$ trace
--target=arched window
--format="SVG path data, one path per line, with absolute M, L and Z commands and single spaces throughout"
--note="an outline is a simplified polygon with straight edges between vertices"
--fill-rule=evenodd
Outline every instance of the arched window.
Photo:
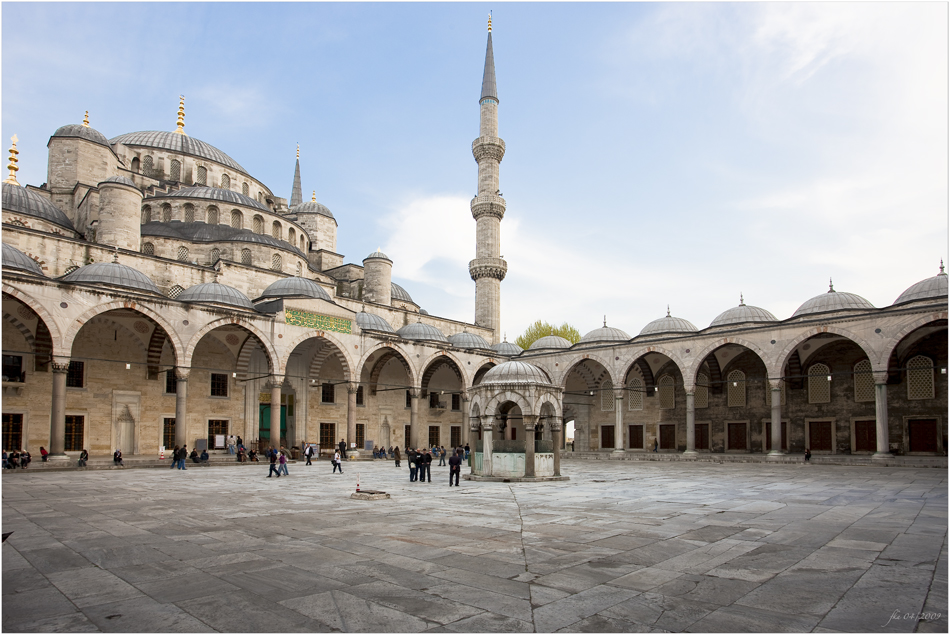
M 242 184 L 242 193 L 245 197 L 249 195 L 249 186 L 246 182 Z
M 184 222 L 191 223 L 195 221 L 195 209 L 193 204 L 187 203 L 184 207 Z
M 142 216 L 141 220 L 142 224 L 151 222 L 152 218 L 151 219 L 152 213 L 150 205 L 145 205 L 142 209 Z
M 154 243 L 147 242 L 142 244 L 142 253 L 145 255 L 154 255 Z
M 293 246 L 296 242 L 296 234 L 295 230 L 292 227 L 288 229 L 288 238 L 287 242 L 289 242 Z
M 243 229 L 243 217 L 242 213 L 238 210 L 232 210 L 231 215 L 231 227 L 237 229 Z
M 207 169 L 203 166 L 199 166 L 197 169 L 197 173 L 196 184 L 201 185 L 207 185 Z
M 871 402 L 875 401 L 874 385 L 874 378 L 872 372 L 872 367 L 869 360 L 863 360 L 854 366 L 854 398 L 856 402 Z
M 176 182 L 181 181 L 181 162 L 173 158 L 170 163 L 170 169 L 169 180 Z
M 207 211 L 207 224 L 217 225 L 219 222 L 219 213 L 218 209 L 214 206 L 210 206 Z
M 230 189 L 230 184 L 231 186 L 229 175 L 225 174 L 221 176 L 221 188 L 224 189 Z
M 169 289 L 168 296 L 173 299 L 177 298 L 184 290 L 180 285 L 175 285 Z
M 264 222 L 261 216 L 258 215 L 253 218 L 253 222 L 252 231 L 257 234 L 264 234 Z
M 301 251 L 307 252 L 306 246 L 306 242 L 305 238 L 303 234 L 301 234 L 300 239 L 300 245 Z
M 152 155 L 146 155 L 142 160 L 142 173 L 147 176 L 153 176 L 153 165 L 154 161 Z
M 744 372 L 739 370 L 734 370 L 727 375 L 727 403 L 728 407 L 745 407 L 746 403 L 746 377 Z
M 645 390 L 644 381 L 638 377 L 634 377 L 629 380 L 628 387 L 629 389 L 627 393 L 628 407 L 629 410 L 643 410 L 643 401 Z
M 659 409 L 673 409 L 675 406 L 674 380 L 670 375 L 665 375 L 658 380 L 659 396 Z
M 244 248 L 241 252 L 241 261 L 243 265 L 248 265 L 248 266 L 252 265 L 252 254 L 250 249 Z
M 819 363 L 811 366 L 808 371 L 808 397 L 809 403 L 829 403 L 831 400 L 831 375 L 830 368 L 824 364 Z
M 931 359 L 923 355 L 919 355 L 914 357 L 907 362 L 907 377 L 908 399 L 914 400 L 934 398 L 934 372 L 933 363 Z
M 282 227 L 280 223 L 275 220 L 272 225 L 272 235 L 274 238 L 279 240 L 282 239 Z
M 140 160 L 138 157 L 134 157 L 131 162 L 131 170 L 135 173 L 139 173 L 141 168 L 140 164 Z
M 275 253 L 272 257 L 272 270 L 277 271 L 282 271 L 282 258 L 279 253 Z
M 188 261 L 189 251 L 186 246 L 179 246 L 177 254 L 177 261 Z
M 258 202 L 263 203 L 263 193 L 260 191 L 259 190 L 257 197 Z
M 298 261 L 296 265 L 296 276 L 299 277 L 302 275 L 302 263 Z
M 694 408 L 708 408 L 709 378 L 706 373 L 698 373 L 694 396 Z
M 612 382 L 608 379 L 603 382 L 600 387 L 601 406 L 601 410 L 607 412 L 614 411 L 614 399 Z
M 211 264 L 214 264 L 220 257 L 220 250 L 217 248 L 213 248 L 211 251 L 210 256 L 210 260 Z
M 170 204 L 163 204 L 161 209 L 162 211 L 162 221 L 167 223 L 171 221 L 172 216 L 172 212 Z

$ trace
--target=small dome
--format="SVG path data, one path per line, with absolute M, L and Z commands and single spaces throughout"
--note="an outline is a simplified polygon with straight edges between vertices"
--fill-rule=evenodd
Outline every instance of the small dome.
M 75 231 L 71 222 L 65 213 L 44 197 L 21 186 L 2 183 L 2 210 L 35 217 L 70 230 Z
M 2 246 L 2 268 L 14 269 L 42 276 L 44 275 L 41 268 L 37 262 L 13 246 L 3 243 Z
M 104 183 L 118 183 L 130 186 L 138 189 L 138 186 L 130 179 L 126 177 L 122 176 L 112 176 L 99 183 L 101 185 Z
M 422 315 L 429 315 L 429 313 L 427 310 L 419 308 L 419 313 Z
M 289 212 L 292 214 L 318 214 L 335 220 L 334 216 L 327 207 L 315 201 L 307 201 L 290 208 Z
M 363 330 L 379 331 L 389 333 L 395 332 L 392 327 L 383 317 L 363 311 L 357 314 L 355 319 L 358 326 Z
M 541 369 L 531 364 L 520 361 L 508 361 L 494 367 L 486 373 L 482 381 L 482 385 L 500 383 L 538 383 L 548 385 L 550 382 Z
M 687 320 L 671 316 L 669 309 L 665 317 L 655 320 L 646 325 L 641 331 L 639 335 L 647 335 L 664 333 L 687 332 L 694 332 L 698 331 L 697 327 Z
M 572 345 L 570 341 L 562 337 L 555 335 L 550 335 L 541 338 L 532 343 L 528 350 L 553 349 L 569 349 Z
M 768 311 L 758 307 L 745 305 L 743 297 L 740 294 L 740 305 L 729 309 L 722 313 L 713 320 L 710 327 L 753 322 L 773 322 L 778 321 L 776 317 Z
M 506 339 L 502 342 L 494 345 L 490 348 L 501 356 L 515 356 L 519 355 L 524 351 L 521 347 L 513 343 L 509 343 Z
M 175 132 L 159 131 L 143 131 L 124 134 L 111 139 L 107 142 L 112 145 L 119 143 L 124 145 L 159 149 L 206 159 L 229 167 L 249 176 L 248 172 L 229 156 L 215 147 L 189 135 Z
M 240 193 L 225 189 L 203 186 L 194 186 L 192 187 L 186 187 L 170 193 L 164 194 L 160 193 L 148 199 L 179 198 L 190 198 L 206 200 L 212 200 L 229 204 L 255 208 L 268 212 L 272 211 L 263 204 L 251 198 Z
M 836 292 L 830 282 L 828 292 L 810 299 L 800 306 L 793 314 L 793 318 L 805 315 L 844 310 L 858 310 L 875 308 L 870 302 L 858 295 L 844 292 Z
M 415 304 L 411 297 L 405 289 L 395 283 L 391 283 L 391 297 L 393 300 L 397 300 L 409 302 Z
M 605 321 L 604 326 L 596 329 L 583 336 L 579 343 L 605 342 L 614 341 L 624 341 L 632 339 L 627 333 L 620 329 L 607 326 Z
M 276 298 L 297 297 L 319 299 L 328 301 L 332 301 L 328 293 L 320 285 L 313 281 L 302 277 L 289 277 L 274 282 L 265 289 L 259 299 L 272 298 Z
M 379 250 L 377 250 L 369 255 L 363 259 L 363 263 L 367 260 L 374 259 L 382 259 L 388 261 L 392 264 L 392 260 L 385 254 Z
M 101 262 L 86 265 L 62 277 L 62 281 L 71 283 L 100 284 L 130 289 L 143 292 L 153 293 L 161 295 L 160 291 L 149 277 L 133 268 L 116 262 L 109 263 Z
M 423 340 L 448 343 L 448 340 L 440 330 L 433 326 L 419 322 L 415 322 L 407 325 L 398 330 L 396 333 L 405 339 L 414 340 Z
M 112 150 L 112 147 L 108 140 L 103 134 L 92 127 L 80 124 L 69 124 L 59 128 L 53 133 L 52 137 L 66 137 L 81 138 L 106 147 Z
M 943 263 L 941 260 L 940 273 L 936 276 L 923 280 L 913 285 L 903 292 L 893 304 L 898 304 L 915 300 L 944 297 L 948 296 L 948 276 L 944 271 Z
M 223 304 L 253 310 L 253 306 L 249 298 L 237 289 L 217 282 L 196 284 L 181 292 L 176 299 L 183 302 Z
M 462 348 L 479 349 L 491 349 L 490 344 L 483 338 L 476 334 L 465 332 L 452 335 L 446 339 L 455 346 Z

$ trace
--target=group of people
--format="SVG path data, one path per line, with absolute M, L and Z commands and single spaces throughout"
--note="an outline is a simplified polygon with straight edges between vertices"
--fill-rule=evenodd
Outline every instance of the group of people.
M 270 447 L 267 451 L 267 455 L 270 463 L 270 469 L 267 477 L 271 478 L 275 473 L 278 478 L 282 475 L 290 476 L 287 466 L 288 460 L 286 450 L 283 449 L 279 450 Z
M 14 469 L 21 468 L 26 469 L 31 461 L 31 455 L 29 451 L 25 450 L 14 450 L 8 454 L 5 450 L 2 454 L 2 460 L 3 468 Z
M 414 449 L 407 449 L 406 454 L 409 465 L 409 482 L 432 482 L 431 465 L 434 454 L 440 458 L 439 466 L 446 465 L 446 457 L 447 453 L 444 447 L 433 446 L 432 452 L 428 448 Z M 448 459 L 449 473 L 449 486 L 459 486 L 459 481 L 463 457 L 468 455 L 469 447 L 457 447 Z M 395 450 L 395 457 L 396 467 L 400 467 L 400 459 L 398 446 Z

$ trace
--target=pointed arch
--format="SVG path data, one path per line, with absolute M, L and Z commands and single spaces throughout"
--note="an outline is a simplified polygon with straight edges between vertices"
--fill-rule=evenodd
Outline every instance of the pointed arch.
M 2 286 L 2 293 L 11 297 L 17 300 L 30 309 L 37 315 L 41 323 L 43 323 L 49 333 L 50 340 L 50 355 L 53 355 L 53 343 L 59 344 L 62 340 L 62 336 L 59 325 L 47 310 L 33 298 L 25 294 L 16 288 L 4 283 Z M 55 353 L 59 354 L 58 346 Z
M 278 357 L 276 351 L 264 332 L 254 325 L 242 319 L 230 317 L 216 319 L 208 323 L 196 332 L 190 339 L 181 358 L 181 365 L 187 368 L 191 366 L 193 355 L 198 345 L 204 336 L 217 328 L 230 325 L 242 328 L 256 338 L 263 351 L 268 364 L 268 374 L 279 374 L 277 363 Z
M 318 340 L 330 344 L 336 348 L 336 356 L 340 362 L 348 381 L 356 381 L 356 376 L 353 371 L 356 366 L 347 354 L 345 345 L 331 332 L 317 331 L 319 332 L 309 331 L 298 336 L 289 342 L 286 348 L 286 355 L 281 358 L 281 373 L 285 373 L 290 357 L 300 345 L 310 340 Z M 325 355 L 321 361 L 321 364 L 332 353 L 332 350 Z M 313 363 L 311 363 L 311 369 L 313 369 Z M 319 371 L 319 365 L 316 370 Z
M 632 350 L 625 354 L 623 359 L 629 360 L 623 368 L 622 376 L 626 381 L 631 367 L 635 364 L 639 365 L 646 386 L 647 394 L 652 394 L 651 391 L 655 389 L 655 378 L 651 368 L 645 358 L 649 354 L 654 353 L 664 355 L 675 364 L 681 375 L 687 364 L 675 351 L 660 345 L 652 345 L 648 346 L 642 346 Z
M 530 416 L 535 414 L 534 410 L 531 406 L 531 399 L 519 391 L 509 390 L 510 391 L 499 392 L 492 395 L 487 402 L 482 416 L 494 416 L 498 415 L 501 407 L 505 404 L 510 402 L 518 406 L 523 416 Z
M 885 370 L 888 366 L 888 361 L 893 354 L 896 353 L 897 348 L 904 339 L 916 330 L 931 323 L 948 319 L 948 312 L 944 311 L 923 315 L 916 316 L 909 322 L 901 326 L 899 330 L 892 336 L 888 336 L 886 350 L 882 351 L 879 357 L 876 358 L 875 370 Z
M 492 361 L 487 361 L 480 366 L 476 371 L 473 377 L 471 386 L 473 387 L 479 385 L 482 379 L 486 373 L 497 365 Z
M 113 301 L 87 310 L 75 319 L 62 338 L 60 345 L 60 351 L 71 351 L 75 338 L 82 327 L 93 318 L 104 313 L 115 310 L 124 309 L 138 313 L 150 319 L 159 327 L 165 330 L 167 336 L 173 348 L 173 352 L 177 361 L 183 359 L 183 345 L 176 332 L 166 318 L 148 306 L 140 305 L 133 301 Z
M 410 355 L 395 342 L 389 343 L 380 343 L 365 352 L 364 357 L 360 360 L 355 376 L 358 381 L 363 381 L 363 374 L 369 373 L 368 382 L 370 386 L 370 394 L 375 395 L 377 391 L 377 384 L 379 375 L 386 363 L 392 359 L 397 359 L 404 369 L 408 377 L 410 386 L 417 387 L 416 375 L 408 360 Z M 380 353 L 379 357 L 375 353 Z
M 421 375 L 420 386 L 422 390 L 421 396 L 425 398 L 428 384 L 435 372 L 442 366 L 448 366 L 456 376 L 459 381 L 462 390 L 466 390 L 469 386 L 468 379 L 464 372 L 461 362 L 451 353 L 447 351 L 440 351 L 430 355 L 420 367 L 424 369 Z
M 713 354 L 718 349 L 728 345 L 736 345 L 741 346 L 755 353 L 768 370 L 772 355 L 763 350 L 758 344 L 745 338 L 730 336 L 731 337 L 718 338 L 698 351 L 690 365 L 683 370 L 684 381 L 695 386 L 696 378 L 704 362 L 709 361 L 710 381 L 710 386 L 716 386 L 720 384 L 722 378 L 718 360 Z M 716 390 L 713 390 L 714 394 L 718 394 Z
M 566 386 L 567 379 L 571 372 L 585 361 L 592 361 L 598 363 L 606 372 L 606 376 L 611 379 L 612 383 L 616 384 L 617 380 L 614 376 L 616 369 L 613 362 L 596 353 L 587 353 L 585 352 L 570 361 L 561 375 L 557 383 L 562 389 Z M 596 380 L 597 385 L 592 387 L 592 389 L 597 388 L 604 378 L 602 372 Z
M 806 329 L 802 331 L 788 342 L 779 354 L 765 363 L 770 378 L 778 378 L 783 376 L 782 371 L 785 365 L 789 361 L 792 354 L 801 343 L 817 335 L 828 333 L 840 336 L 849 339 L 859 347 L 869 359 L 876 360 L 880 358 L 881 351 L 874 347 L 864 338 L 849 330 L 836 325 L 831 324 Z M 883 368 L 876 368 L 876 370 L 886 370 L 886 355 Z

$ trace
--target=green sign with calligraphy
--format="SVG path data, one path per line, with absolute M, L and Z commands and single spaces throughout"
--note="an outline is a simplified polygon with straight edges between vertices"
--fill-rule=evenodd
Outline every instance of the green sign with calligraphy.
M 329 331 L 348 334 L 352 333 L 352 324 L 351 320 L 343 318 L 327 316 L 297 309 L 286 308 L 285 313 L 286 323 L 289 324 L 318 330 Z

